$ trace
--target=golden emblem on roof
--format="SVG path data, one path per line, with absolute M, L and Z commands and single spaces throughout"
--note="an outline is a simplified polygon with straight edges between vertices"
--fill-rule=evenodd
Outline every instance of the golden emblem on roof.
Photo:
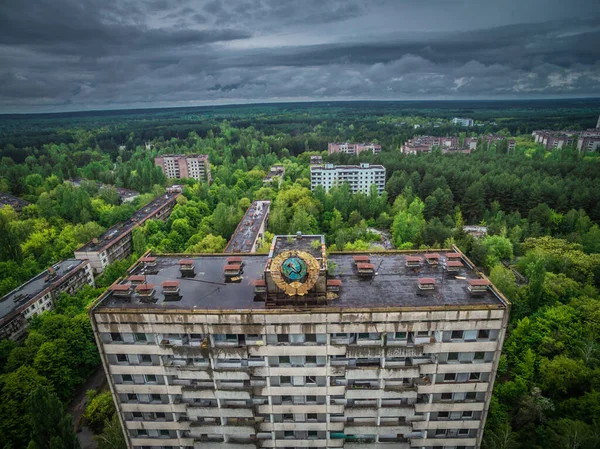
M 319 274 L 320 266 L 318 261 L 310 254 L 304 251 L 293 250 L 289 250 L 281 253 L 274 258 L 271 264 L 271 277 L 275 284 L 288 295 L 293 296 L 304 296 L 316 284 Z

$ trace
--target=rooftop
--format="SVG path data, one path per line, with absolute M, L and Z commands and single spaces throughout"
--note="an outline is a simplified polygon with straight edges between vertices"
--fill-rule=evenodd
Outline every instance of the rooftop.
M 362 163 L 359 165 L 337 165 L 326 163 L 327 164 L 313 165 L 310 166 L 311 171 L 319 169 L 332 170 L 348 169 L 353 170 L 376 169 L 378 170 L 386 168 L 382 165 L 372 164 L 366 163 Z
M 134 228 L 137 224 L 142 223 L 152 214 L 168 203 L 173 202 L 180 193 L 173 193 L 160 196 L 145 206 L 137 210 L 131 218 L 112 227 L 96 239 L 92 240 L 76 250 L 78 252 L 97 251 L 109 245 Z
M 197 158 L 205 160 L 209 161 L 208 160 L 208 155 L 206 154 L 161 154 L 156 157 L 158 158 L 168 158 L 166 157 L 175 158 Z
M 138 196 L 139 192 L 128 189 L 114 186 L 121 200 Z M 84 178 L 71 178 L 67 180 L 74 186 L 80 187 L 82 183 L 86 181 L 88 182 L 95 183 L 99 189 L 105 186 L 109 186 L 111 185 L 106 185 L 98 181 L 91 181 Z
M 0 192 L 0 207 L 7 205 L 12 206 L 15 211 L 20 211 L 24 207 L 30 204 L 29 202 L 22 199 L 14 196 L 10 194 Z
M 429 265 L 425 260 L 425 253 L 392 251 L 364 253 L 332 253 L 328 258 L 329 280 L 341 281 L 339 297 L 328 301 L 327 307 L 337 309 L 378 309 L 428 307 L 456 307 L 473 306 L 499 308 L 507 306 L 492 289 L 486 289 L 476 296 L 469 292 L 469 280 L 481 279 L 466 257 L 462 256 L 464 268 L 457 276 L 451 275 L 444 269 L 447 261 L 446 254 L 455 250 L 439 250 L 440 257 L 438 265 Z M 228 255 L 213 255 L 191 256 L 195 270 L 195 277 L 181 277 L 179 262 L 182 257 L 173 255 L 156 255 L 156 266 L 145 268 L 142 262 L 135 265 L 129 275 L 139 274 L 146 270 L 144 283 L 155 285 L 155 302 L 146 302 L 135 293 L 126 301 L 109 290 L 100 300 L 96 308 L 117 308 L 165 310 L 170 309 L 207 311 L 230 310 L 265 310 L 265 303 L 254 300 L 254 289 L 258 280 L 262 280 L 265 267 L 270 257 L 266 255 L 252 254 L 244 255 L 242 273 L 238 282 L 225 282 L 224 270 Z M 354 259 L 355 255 L 368 255 L 370 262 L 374 266 L 375 274 L 372 278 L 359 277 Z M 180 300 L 167 300 L 160 285 L 164 282 L 178 280 Z M 420 256 L 422 263 L 419 269 L 406 267 L 406 256 Z M 274 246 L 276 252 L 292 249 L 295 239 L 278 239 L 282 247 Z M 421 278 L 434 279 L 434 287 L 426 293 L 419 289 Z M 123 279 L 119 284 L 129 284 L 129 280 Z M 312 236 L 303 236 L 303 240 Z
M 45 270 L 30 280 L 6 295 L 0 299 L 0 320 L 27 303 L 30 300 L 34 298 L 46 289 L 69 274 L 87 261 L 72 259 L 68 259 L 57 263 L 51 267 L 56 272 L 56 276 L 51 279 L 48 278 L 49 270 Z
M 253 247 L 261 228 L 262 223 L 267 219 L 270 207 L 270 201 L 254 201 L 247 210 L 243 218 L 238 225 L 227 246 L 224 252 L 229 253 L 248 253 L 253 251 Z

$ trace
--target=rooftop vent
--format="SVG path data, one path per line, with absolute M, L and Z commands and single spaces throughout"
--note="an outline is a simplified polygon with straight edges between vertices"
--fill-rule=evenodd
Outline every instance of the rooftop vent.
M 428 253 L 424 255 L 426 259 L 428 264 L 433 266 L 434 265 L 438 265 L 440 257 L 441 256 L 437 253 Z
M 237 264 L 228 264 L 224 266 L 223 270 L 226 282 L 237 282 L 241 281 L 241 274 L 242 272 L 241 265 Z
M 355 264 L 362 263 L 370 263 L 370 257 L 367 255 L 356 255 L 358 256 L 354 256 L 353 259 Z
M 459 272 L 464 266 L 462 262 L 458 260 L 448 260 L 446 264 L 447 271 L 453 273 Z
M 241 266 L 243 262 L 242 259 L 242 257 L 238 256 L 231 256 L 233 257 L 228 257 L 226 260 L 226 264 L 231 265 L 236 265 L 236 264 Z
M 421 266 L 422 261 L 421 257 L 417 256 L 406 256 L 405 261 L 406 267 L 414 269 L 422 267 Z
M 423 292 L 427 291 L 431 291 L 435 289 L 435 279 L 431 278 L 419 278 L 418 281 L 418 289 Z
M 296 239 L 299 240 L 303 239 L 302 238 L 302 233 L 301 231 L 297 231 L 296 235 Z
M 115 285 L 111 285 L 110 289 L 114 297 L 122 299 L 128 301 L 130 300 L 132 291 L 132 285 L 128 284 L 119 284 Z
M 360 277 L 371 278 L 373 277 L 375 272 L 375 268 L 373 264 L 369 263 L 357 263 L 356 266 L 357 266 L 358 276 Z
M 144 263 L 145 267 L 152 267 L 156 266 L 156 262 L 157 258 L 155 257 L 144 257 L 139 260 L 143 263 Z
M 462 259 L 462 254 L 458 253 L 448 253 L 445 255 L 448 260 L 458 260 Z
M 160 284 L 163 290 L 163 294 L 165 298 L 165 301 L 176 301 L 181 299 L 179 284 L 179 281 L 170 280 L 172 281 L 165 281 Z
M 155 302 L 154 295 L 155 292 L 154 288 L 154 284 L 140 284 L 136 286 L 136 292 L 140 298 L 141 301 L 146 302 Z
M 470 293 L 474 295 L 481 294 L 485 293 L 490 285 L 492 285 L 490 281 L 486 279 L 470 279 L 469 281 L 469 285 L 468 289 Z
M 178 262 L 178 263 L 180 267 L 180 272 L 182 277 L 193 277 L 195 276 L 195 272 L 194 261 L 191 259 L 183 259 Z
M 254 300 L 257 301 L 265 301 L 265 299 L 267 292 L 266 284 L 265 280 L 261 279 L 258 279 L 251 282 L 254 287 Z
M 49 267 L 47 270 L 47 274 L 44 279 L 45 282 L 50 282 L 57 278 L 58 274 L 56 270 L 52 267 Z
M 133 275 L 128 278 L 132 285 L 137 285 L 145 283 L 146 279 L 146 276 L 142 275 Z
M 332 280 L 327 280 L 327 291 L 330 292 L 334 292 L 336 293 L 340 291 L 340 286 L 341 288 L 342 281 L 337 279 L 330 279 Z

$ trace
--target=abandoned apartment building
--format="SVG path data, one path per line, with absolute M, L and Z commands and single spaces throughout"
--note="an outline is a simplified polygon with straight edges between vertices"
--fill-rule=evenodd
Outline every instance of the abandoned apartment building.
M 456 247 L 435 252 L 399 251 L 327 254 L 323 235 L 275 236 L 269 254 L 160 255 L 146 254 L 89 309 L 93 328 L 129 448 L 243 449 L 266 448 L 328 448 L 367 449 L 376 447 L 438 449 L 479 448 L 511 305 Z

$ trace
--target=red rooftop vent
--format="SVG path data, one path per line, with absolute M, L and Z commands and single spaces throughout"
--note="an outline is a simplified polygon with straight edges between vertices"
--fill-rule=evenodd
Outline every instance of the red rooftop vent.
M 332 292 L 339 292 L 342 284 L 342 281 L 337 279 L 330 279 L 332 280 L 327 280 L 327 291 Z
M 117 284 L 111 286 L 110 289 L 114 297 L 117 297 L 123 299 L 127 301 L 130 300 L 131 296 L 131 291 L 132 285 L 128 284 Z
M 154 302 L 154 284 L 140 284 L 135 287 L 136 292 L 141 300 L 145 302 Z
M 180 272 L 182 277 L 194 277 L 195 275 L 194 261 L 191 259 L 181 259 L 178 263 L 180 267 Z
M 157 258 L 155 257 L 143 257 L 139 260 L 144 263 L 146 267 L 149 267 L 156 266 L 156 262 Z
M 370 261 L 370 256 L 366 255 L 357 255 L 353 257 L 354 262 L 357 263 L 369 263 Z
M 426 291 L 434 290 L 435 288 L 435 279 L 431 278 L 419 278 L 418 281 L 418 286 L 419 290 Z
M 405 260 L 406 262 L 406 267 L 411 268 L 417 268 L 421 267 L 422 260 L 421 257 L 417 256 L 406 256 Z
M 455 253 L 446 253 L 446 255 L 445 255 L 448 260 L 453 259 L 462 259 L 462 254 L 454 252 Z
M 166 281 L 162 281 L 161 285 L 165 299 L 165 301 L 175 301 L 181 299 L 180 291 L 179 286 L 179 281 L 171 280 Z
M 226 263 L 229 265 L 236 264 L 241 265 L 242 263 L 242 257 L 238 256 L 231 256 L 233 257 L 229 257 L 226 259 Z
M 440 255 L 437 253 L 428 253 L 424 255 L 429 265 L 436 265 L 439 263 Z
M 223 268 L 224 275 L 227 282 L 237 282 L 241 281 L 241 265 L 237 264 L 226 264 Z
M 362 277 L 373 277 L 374 275 L 374 265 L 370 263 L 358 263 L 356 264 L 358 272 L 358 275 Z
M 129 276 L 128 280 L 134 285 L 144 284 L 146 279 L 144 275 L 131 275 L 133 276 Z
M 450 272 L 456 272 L 460 271 L 460 269 L 464 267 L 462 261 L 456 260 L 450 260 L 446 262 L 447 271 Z
M 489 280 L 485 279 L 470 279 L 469 281 L 469 285 L 468 289 L 471 294 L 481 294 L 486 292 L 491 283 Z
M 267 291 L 266 284 L 265 280 L 261 279 L 257 279 L 252 281 L 252 286 L 253 284 L 254 290 L 255 300 L 260 301 L 264 301 Z

